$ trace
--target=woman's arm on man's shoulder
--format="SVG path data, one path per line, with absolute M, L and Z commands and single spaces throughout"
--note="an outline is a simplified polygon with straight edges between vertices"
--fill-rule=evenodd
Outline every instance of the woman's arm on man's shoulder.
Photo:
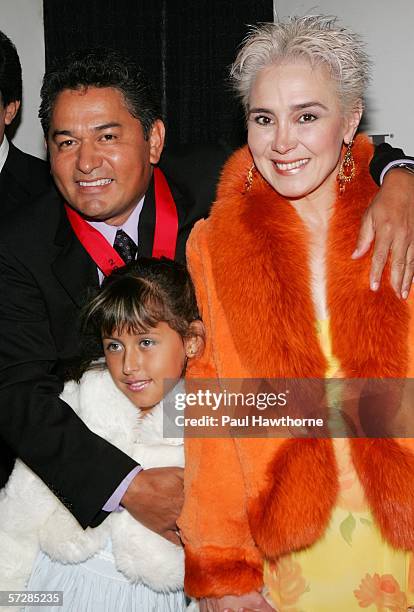
M 405 162 L 412 164 L 414 170 L 414 158 L 407 156 L 401 149 L 393 148 L 387 142 L 376 147 L 370 166 L 370 171 L 373 178 L 378 185 L 382 182 L 380 189 L 363 218 L 353 257 L 358 258 L 366 254 L 374 241 L 370 279 L 370 287 L 374 292 L 379 289 L 385 265 L 390 256 L 391 262 L 391 283 L 397 295 L 403 299 L 407 299 L 414 276 L 414 173 L 398 166 Z

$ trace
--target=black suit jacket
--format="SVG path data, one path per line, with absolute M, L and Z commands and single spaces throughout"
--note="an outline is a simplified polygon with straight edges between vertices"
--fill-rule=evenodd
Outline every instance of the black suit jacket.
M 409 159 L 414 161 L 414 158 L 406 156 L 403 150 L 398 148 L 394 148 L 387 143 L 382 143 L 376 147 L 375 154 L 370 164 L 370 171 L 373 178 L 377 184 L 379 184 L 380 176 L 385 166 L 392 161 L 403 159 Z
M 0 224 L 2 218 L 9 217 L 11 213 L 23 207 L 31 205 L 34 199 L 51 188 L 53 184 L 50 175 L 48 163 L 21 151 L 10 142 L 8 154 L 4 165 L 0 173 Z M 4 473 L 8 474 L 14 463 L 14 458 L 8 447 L 1 443 L 1 430 L 0 432 L 0 484 L 4 479 Z
M 48 163 L 21 151 L 10 142 L 8 155 L 5 163 L 0 173 L 0 217 L 6 215 L 23 206 L 30 206 L 35 198 L 50 189 L 53 184 L 50 175 Z
M 62 364 L 77 356 L 79 340 L 79 311 L 98 282 L 96 266 L 77 239 L 67 219 L 62 202 L 56 193 L 50 192 L 8 219 L 7 230 L 0 239 L 0 433 L 3 443 L 32 468 L 65 504 L 84 527 L 98 524 L 105 516 L 101 508 L 128 472 L 136 465 L 134 461 L 105 441 L 91 433 L 70 408 L 58 398 L 63 386 L 60 374 Z M 208 213 L 210 203 L 199 190 L 193 174 L 183 171 L 180 182 L 187 183 L 185 195 L 172 181 L 172 163 L 164 169 L 178 209 L 179 227 L 176 258 L 183 259 L 187 237 L 195 221 Z M 151 255 L 155 216 L 153 188 L 150 184 L 139 221 L 140 254 Z M 9 466 L 3 465 L 3 483 L 8 476 Z M 219 164 L 215 155 L 212 173 L 216 174 Z M 210 182 L 213 186 L 217 177 L 213 175 Z

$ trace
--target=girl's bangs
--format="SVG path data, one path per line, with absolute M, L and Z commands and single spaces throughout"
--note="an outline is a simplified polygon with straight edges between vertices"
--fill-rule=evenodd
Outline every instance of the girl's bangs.
M 103 335 L 110 337 L 116 330 L 118 334 L 120 333 L 131 333 L 135 334 L 146 333 L 152 328 L 156 327 L 160 322 L 166 320 L 166 314 L 165 309 L 160 299 L 151 292 L 144 292 L 140 295 L 118 296 L 109 303 L 102 305 L 100 327 Z

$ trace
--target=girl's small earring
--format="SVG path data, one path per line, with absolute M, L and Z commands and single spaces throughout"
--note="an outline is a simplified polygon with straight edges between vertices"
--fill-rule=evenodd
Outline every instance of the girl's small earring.
M 254 177 L 254 173 L 256 169 L 254 162 L 251 167 L 249 169 L 247 173 L 246 179 L 243 192 L 244 194 L 248 192 L 251 188 L 253 184 Z
M 354 141 L 352 139 L 347 146 L 347 149 L 343 159 L 340 165 L 337 179 L 339 183 L 339 189 L 341 196 L 345 190 L 346 184 L 350 182 L 354 179 L 356 171 L 356 167 L 354 159 L 352 153 L 352 146 Z

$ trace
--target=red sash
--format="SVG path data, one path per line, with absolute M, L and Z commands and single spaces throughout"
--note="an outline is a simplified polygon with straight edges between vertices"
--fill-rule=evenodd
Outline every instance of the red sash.
M 178 230 L 178 216 L 175 203 L 164 175 L 159 168 L 154 168 L 154 179 L 156 218 L 152 256 L 158 258 L 163 256 L 174 260 Z M 121 267 L 126 264 L 117 252 L 101 233 L 87 223 L 85 219 L 77 212 L 65 203 L 66 212 L 70 223 L 79 241 L 105 276 L 109 275 L 114 269 Z

